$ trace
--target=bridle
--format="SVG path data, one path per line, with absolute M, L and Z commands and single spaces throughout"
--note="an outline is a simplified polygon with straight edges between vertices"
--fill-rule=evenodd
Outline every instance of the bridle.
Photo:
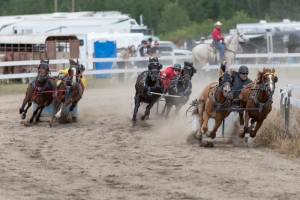
M 274 76 L 274 73 L 268 72 L 267 72 L 263 75 L 262 76 L 262 87 L 256 88 L 256 82 L 254 86 L 253 85 L 254 94 L 252 95 L 252 99 L 255 104 L 258 108 L 258 112 L 261 113 L 263 108 L 267 106 L 272 103 L 272 97 L 274 93 L 275 89 L 275 83 L 273 83 L 272 78 L 270 82 L 264 82 L 264 76 L 266 75 L 270 75 Z M 258 93 L 260 90 L 265 91 L 268 96 L 268 97 L 267 101 L 263 103 L 259 101 L 257 97 L 258 97 Z M 266 86 L 270 84 L 274 86 L 274 90 L 269 93 L 268 94 Z

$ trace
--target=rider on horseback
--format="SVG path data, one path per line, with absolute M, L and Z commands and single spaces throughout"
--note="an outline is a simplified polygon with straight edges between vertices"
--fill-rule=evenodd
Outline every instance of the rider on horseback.
M 240 66 L 237 72 L 233 70 L 231 76 L 233 80 L 232 87 L 231 86 L 233 93 L 233 98 L 236 99 L 240 93 L 243 88 L 248 84 L 252 82 L 252 80 L 248 78 L 248 75 L 249 71 L 247 66 Z M 220 67 L 220 68 L 224 73 L 226 67 L 227 61 L 223 61 L 223 62 Z
M 219 42 L 222 41 L 226 38 L 223 36 L 222 36 L 220 28 L 222 24 L 221 24 L 219 20 L 218 22 L 214 24 L 215 26 L 215 27 L 212 32 L 212 35 L 213 43 L 219 48 L 220 52 L 220 60 L 222 63 L 224 56 L 225 49 L 224 46 Z

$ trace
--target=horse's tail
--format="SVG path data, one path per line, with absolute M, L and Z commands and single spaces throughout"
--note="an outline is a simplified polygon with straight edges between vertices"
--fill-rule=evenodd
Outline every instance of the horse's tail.
M 185 113 L 184 118 L 185 120 L 187 117 L 187 113 L 190 112 L 191 112 L 191 115 L 197 114 L 198 112 L 198 108 L 195 104 L 191 104 L 193 105 L 190 105 L 187 109 Z

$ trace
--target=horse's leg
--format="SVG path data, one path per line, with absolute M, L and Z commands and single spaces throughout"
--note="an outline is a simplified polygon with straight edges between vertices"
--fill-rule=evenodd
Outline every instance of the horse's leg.
M 257 123 L 254 130 L 252 131 L 251 129 L 250 134 L 250 135 L 253 139 L 255 137 L 257 132 L 261 126 L 264 120 L 260 120 L 262 121 L 257 121 Z
M 150 111 L 156 101 L 153 101 L 149 103 L 146 108 L 145 114 L 141 116 L 141 120 L 146 120 L 144 119 L 148 120 L 149 119 Z
M 200 128 L 201 133 L 204 134 L 206 133 L 208 129 L 208 125 L 209 115 L 205 112 L 204 111 L 203 122 L 203 126 L 204 127 Z
M 211 132 L 210 131 L 210 135 L 207 136 L 210 136 L 212 140 L 213 139 L 216 137 L 216 132 L 221 124 L 223 120 L 217 119 L 219 120 L 215 120 L 215 123 L 213 128 Z
M 73 104 L 71 105 L 69 110 L 71 114 L 72 118 L 72 122 L 76 122 L 76 116 L 72 113 L 74 112 L 72 112 L 75 107 L 79 101 L 80 99 L 71 103 Z
M 133 127 L 136 123 L 136 117 L 138 110 L 138 109 L 140 106 L 140 98 L 138 94 L 136 94 L 135 99 L 135 107 L 133 113 L 133 117 L 131 121 L 131 126 Z
M 169 113 L 173 105 L 169 104 L 168 103 L 165 117 L 165 119 L 168 119 L 169 117 Z
M 36 123 L 40 122 L 40 118 L 42 111 L 45 107 L 44 105 L 39 111 L 36 117 Z
M 61 117 L 61 113 L 63 109 L 64 110 L 66 106 L 70 105 L 68 104 L 72 102 L 72 100 L 73 99 L 69 98 L 61 105 L 60 104 L 60 109 L 55 115 L 55 117 L 60 118 Z
M 249 119 L 250 119 L 249 112 L 247 111 L 245 111 L 245 117 L 244 126 L 244 130 L 241 134 L 240 132 L 240 137 L 243 138 L 245 137 L 245 133 L 246 133 L 248 129 Z
M 37 114 L 40 108 L 41 110 L 42 106 L 43 105 L 38 105 L 34 112 L 33 113 L 32 117 L 30 119 L 30 123 L 32 123 L 34 118 Z
M 239 112 L 240 126 L 240 133 L 243 133 L 244 129 L 244 112 L 242 111 L 243 112 Z
M 33 102 L 29 101 L 26 108 L 23 110 L 23 114 L 21 115 L 21 119 L 25 119 L 26 118 L 26 114 L 29 108 L 30 106 L 31 108 L 32 103 Z
M 247 129 L 247 133 L 250 133 L 253 128 L 255 127 L 255 123 L 256 121 L 252 118 L 250 121 L 250 127 Z

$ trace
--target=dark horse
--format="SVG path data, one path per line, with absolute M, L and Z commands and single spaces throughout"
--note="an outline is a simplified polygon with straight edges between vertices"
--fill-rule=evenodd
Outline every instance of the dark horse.
M 180 96 L 180 98 L 175 97 L 167 96 L 164 97 L 166 102 L 163 110 L 161 115 L 164 116 L 165 114 L 165 118 L 168 118 L 169 112 L 173 105 L 177 106 L 176 107 L 175 114 L 178 114 L 179 111 L 182 107 L 184 105 L 187 103 L 192 92 L 192 85 L 191 81 L 192 77 L 197 71 L 193 66 L 193 63 L 192 63 L 185 61 L 184 66 L 180 75 L 173 78 L 168 86 L 164 92 L 169 94 L 167 95 Z M 166 114 L 165 112 L 166 109 Z
M 160 93 L 162 94 L 164 90 L 162 80 L 158 77 L 160 69 L 162 69 L 162 65 L 158 63 L 158 58 L 154 57 L 150 58 L 149 57 L 148 71 L 145 71 L 140 74 L 137 79 L 135 86 L 136 91 L 135 96 L 135 106 L 132 120 L 130 125 L 133 127 L 136 123 L 136 116 L 141 103 L 142 102 L 144 102 L 148 104 L 146 108 L 145 114 L 141 116 L 141 120 L 144 120 L 149 118 L 150 112 L 151 109 L 154 104 L 160 97 L 161 96 L 153 94 L 150 92 Z
M 13 61 L 13 53 L 5 53 L 1 59 L 2 62 L 8 62 Z M 3 74 L 14 74 L 14 66 L 4 66 L 3 69 Z M 10 83 L 10 81 L 11 80 L 7 79 L 7 83 Z
M 40 116 L 43 109 L 51 104 L 53 99 L 53 96 L 55 93 L 56 86 L 55 81 L 52 77 L 49 76 L 50 72 L 49 67 L 49 60 L 47 61 L 41 60 L 40 64 L 38 67 L 38 74 L 36 78 L 28 85 L 23 102 L 23 103 L 19 111 L 20 114 L 22 119 L 25 119 L 27 111 L 32 104 L 32 101 L 37 104 L 37 107 L 33 113 L 33 114 L 30 120 L 31 124 L 35 115 L 37 124 L 40 120 Z M 26 108 L 25 110 L 24 108 L 26 104 L 28 104 Z
M 58 92 L 57 97 L 54 101 L 53 112 L 49 125 L 51 128 L 54 118 L 55 117 L 60 118 L 62 110 L 71 103 L 72 103 L 69 109 L 70 112 L 72 112 L 74 108 L 82 97 L 84 90 L 83 83 L 82 85 L 81 79 L 82 73 L 81 66 L 78 61 L 76 62 L 70 59 L 70 67 L 68 71 L 68 75 L 64 77 L 58 87 Z M 72 117 L 73 121 L 74 121 L 75 117 Z M 61 109 L 58 111 L 59 107 Z
M 275 69 L 264 68 L 263 71 L 258 71 L 257 80 L 253 82 L 248 84 L 241 92 L 238 97 L 240 100 L 238 105 L 242 108 L 251 108 L 257 110 L 245 110 L 245 122 L 243 117 L 243 113 L 240 113 L 240 120 L 241 130 L 240 137 L 244 138 L 245 133 L 249 132 L 251 137 L 255 137 L 258 130 L 261 126 L 263 122 L 272 109 L 272 97 L 274 93 L 275 89 L 275 83 L 279 80 L 275 74 Z M 251 125 L 249 128 L 248 125 L 250 118 L 251 120 Z M 256 121 L 256 126 L 255 124 Z

